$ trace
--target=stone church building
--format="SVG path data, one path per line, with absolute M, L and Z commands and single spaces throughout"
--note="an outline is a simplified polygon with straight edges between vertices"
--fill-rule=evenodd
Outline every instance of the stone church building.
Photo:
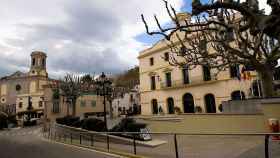
M 34 117 L 38 117 L 43 115 L 44 105 L 44 96 L 43 85 L 45 85 L 51 80 L 48 78 L 48 74 L 46 68 L 46 61 L 47 55 L 43 52 L 37 51 L 31 52 L 31 64 L 29 72 L 26 73 L 18 71 L 8 76 L 5 76 L 0 79 L 0 105 L 1 109 L 7 113 L 16 114 L 20 120 L 25 111 L 30 110 L 34 111 L 35 115 Z M 28 109 L 28 106 L 31 107 L 31 109 Z

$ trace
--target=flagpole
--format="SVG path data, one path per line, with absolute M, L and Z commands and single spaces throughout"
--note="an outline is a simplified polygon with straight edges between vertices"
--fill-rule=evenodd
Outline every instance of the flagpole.
M 261 98 L 261 94 L 259 80 L 259 72 L 257 75 L 257 82 L 258 94 L 259 96 L 257 97 Z

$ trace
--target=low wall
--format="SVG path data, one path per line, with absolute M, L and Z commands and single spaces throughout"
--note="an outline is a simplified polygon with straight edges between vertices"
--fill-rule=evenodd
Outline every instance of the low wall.
M 152 116 L 137 117 L 138 121 L 142 122 L 147 123 L 152 132 L 171 132 L 194 133 L 244 133 L 269 132 L 265 122 L 265 115 L 261 114 L 241 114 L 243 115 L 237 114 L 183 114 L 181 115 L 177 115 L 165 117 L 162 116 L 158 117 Z
M 145 116 L 135 117 L 141 122 L 147 123 L 149 128 L 154 132 L 172 132 L 195 133 L 248 133 L 270 132 L 268 125 L 268 118 L 275 118 L 280 120 L 280 98 L 272 98 L 270 99 L 264 99 L 258 100 L 260 105 L 259 110 L 260 108 L 260 113 L 253 113 L 241 114 L 229 113 L 205 114 L 183 114 L 179 115 L 151 116 Z

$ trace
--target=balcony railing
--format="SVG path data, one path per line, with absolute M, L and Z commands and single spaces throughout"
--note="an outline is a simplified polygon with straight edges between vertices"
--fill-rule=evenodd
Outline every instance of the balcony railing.
M 184 82 L 183 78 L 182 80 L 172 80 L 171 85 L 172 86 L 168 86 L 166 81 L 161 82 L 160 85 L 161 89 L 175 88 L 189 86 L 193 86 L 202 84 L 211 83 L 218 81 L 214 75 L 211 75 L 211 80 L 207 81 L 204 81 L 203 76 L 191 76 L 189 82 L 190 83 L 184 83 Z

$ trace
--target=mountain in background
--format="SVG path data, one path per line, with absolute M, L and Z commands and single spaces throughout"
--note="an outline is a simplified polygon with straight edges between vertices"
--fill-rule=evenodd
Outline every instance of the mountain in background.
M 114 79 L 114 83 L 116 87 L 122 87 L 130 89 L 134 88 L 135 85 L 139 84 L 139 66 L 135 66 L 134 68 L 130 69 L 127 71 L 125 71 L 125 72 L 115 76 Z

